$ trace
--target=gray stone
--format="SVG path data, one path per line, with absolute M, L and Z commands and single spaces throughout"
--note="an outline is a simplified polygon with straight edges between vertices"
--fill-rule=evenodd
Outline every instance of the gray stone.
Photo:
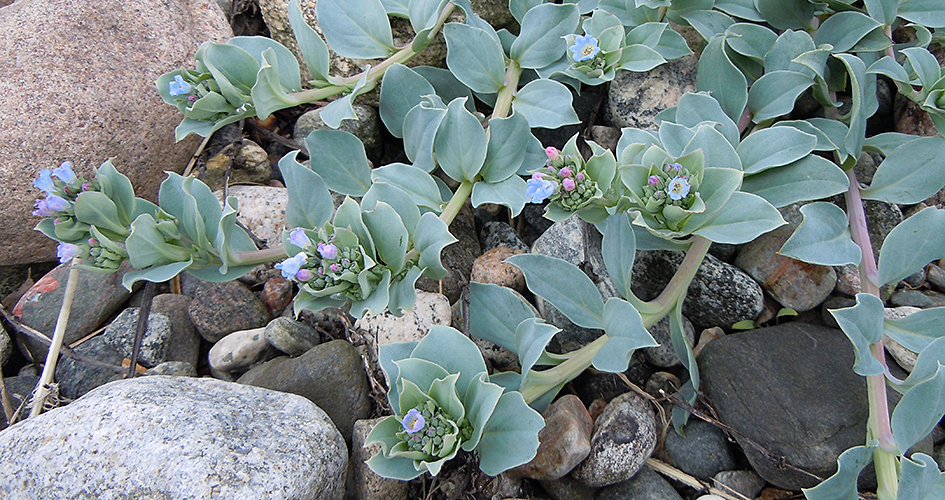
M 288 201 L 287 189 L 282 187 L 260 186 L 230 186 L 227 191 L 227 196 L 235 196 L 239 201 L 239 212 L 236 218 L 259 238 L 266 241 L 270 247 L 281 245 L 282 230 L 289 225 L 285 217 L 285 212 Z M 222 201 L 222 189 L 213 193 Z
M 228 334 L 236 331 L 264 327 L 270 319 L 268 309 L 255 294 L 239 282 L 232 281 L 223 283 L 201 282 L 197 287 L 194 299 L 188 309 L 189 316 L 200 335 L 209 342 L 215 343 Z
M 350 441 L 354 422 L 369 417 L 371 410 L 370 388 L 360 355 L 350 343 L 342 340 L 335 340 L 314 347 L 306 353 L 296 358 L 280 357 L 254 367 L 237 380 L 241 383 L 300 395 L 310 400 L 327 413 L 346 440 Z
M 801 312 L 813 309 L 826 299 L 835 288 L 837 281 L 836 273 L 833 267 L 811 264 L 783 256 L 777 253 L 795 230 L 790 226 L 783 226 L 753 240 L 744 246 L 735 261 L 735 265 L 746 272 L 760 284 L 762 288 L 783 306 Z
M 675 351 L 672 344 L 669 320 L 668 315 L 647 330 L 660 345 L 656 347 L 644 348 L 640 350 L 647 362 L 657 367 L 666 368 L 681 365 L 681 361 Z M 692 324 L 687 318 L 683 317 L 683 325 L 686 338 L 690 345 L 695 345 L 695 330 Z
M 378 345 L 400 342 L 420 341 L 433 325 L 450 325 L 452 316 L 449 303 L 445 296 L 440 294 L 418 291 L 416 302 L 412 311 L 405 313 L 398 318 L 388 311 L 376 316 L 367 315 L 356 321 L 355 327 L 366 331 L 375 336 Z
M 945 305 L 945 294 L 929 290 L 921 290 L 901 289 L 893 293 L 889 300 L 890 304 L 897 306 L 909 306 L 923 308 L 941 307 Z
M 710 254 L 706 256 L 688 289 L 682 312 L 697 328 L 721 327 L 726 328 L 739 321 L 756 319 L 762 311 L 764 304 L 762 289 L 747 273 L 729 264 L 723 262 Z M 684 257 L 683 252 L 661 251 L 637 251 L 633 269 L 632 286 L 633 291 L 641 300 L 651 300 L 657 297 L 670 280 Z
M 348 454 L 343 440 L 324 412 L 304 398 L 205 378 L 145 377 L 114 382 L 63 408 L 56 409 L 16 425 L 14 431 L 0 433 L 0 465 L 7 479 L 0 484 L 0 496 L 7 498 L 101 498 L 126 499 L 204 498 L 254 499 L 264 498 L 341 500 Z
M 664 397 L 659 391 L 661 390 L 668 394 L 672 394 L 678 391 L 682 384 L 679 378 L 674 374 L 667 372 L 657 372 L 652 374 L 645 384 L 645 391 L 652 396 L 656 398 Z
M 321 339 L 319 333 L 312 327 L 290 318 L 280 317 L 269 322 L 265 329 L 265 339 L 278 350 L 291 356 L 297 356 L 303 354 L 316 345 L 320 343 Z
M 529 248 L 522 240 L 515 229 L 505 222 L 492 221 L 484 224 L 480 232 L 479 238 L 482 252 L 485 253 L 494 248 L 502 246 L 515 249 L 519 249 L 528 252 Z
M 62 357 L 56 366 L 55 379 L 59 384 L 59 392 L 62 397 L 69 399 L 76 399 L 95 388 L 115 380 L 121 379 L 127 370 L 120 372 L 80 361 L 69 357 Z M 116 367 L 120 367 L 125 356 L 115 348 L 109 345 L 100 336 L 91 339 L 76 347 L 74 351 L 77 355 Z
M 349 491 L 353 492 L 356 500 L 406 500 L 408 496 L 408 482 L 381 477 L 372 471 L 365 462 L 374 455 L 381 452 L 382 446 L 378 443 L 368 446 L 364 444 L 369 434 L 378 423 L 388 417 L 382 417 L 372 420 L 359 420 L 354 423 L 348 475 Z
M 146 368 L 150 368 L 167 361 L 181 361 L 196 365 L 199 349 L 199 338 L 192 327 L 183 331 L 174 331 L 171 319 L 162 313 L 151 311 L 148 316 L 148 326 L 142 341 L 137 362 Z M 106 329 L 102 336 L 102 340 L 127 358 L 131 357 L 137 329 L 139 308 L 128 308 L 118 315 Z
M 4 366 L 9 359 L 12 354 L 12 341 L 8 333 L 4 330 L 0 330 L 0 367 Z
M 762 478 L 752 471 L 746 470 L 731 470 L 727 471 L 721 471 L 714 476 L 712 481 L 715 487 L 729 492 L 732 490 L 748 498 L 755 498 L 760 494 L 766 483 Z
M 145 371 L 143 375 L 148 376 L 162 375 L 167 376 L 196 377 L 197 373 L 195 367 L 187 362 L 175 361 L 167 361 Z
M 837 275 L 836 291 L 843 294 L 851 297 L 861 292 L 861 282 L 858 267 L 852 264 L 847 265 L 834 268 Z
M 682 498 L 670 484 L 657 473 L 648 467 L 643 467 L 635 476 L 628 480 L 601 489 L 596 496 L 596 500 L 682 500 Z
M 696 74 L 698 58 L 697 53 L 660 65 L 648 72 L 634 72 L 628 71 L 618 72 L 616 77 L 610 84 L 607 98 L 603 111 L 603 119 L 606 124 L 617 128 L 630 127 L 644 129 L 655 129 L 654 118 L 659 112 L 678 104 L 679 99 L 687 92 L 696 92 Z M 684 36 L 693 32 L 691 28 L 677 28 Z M 697 46 L 701 39 L 694 44 L 690 41 L 690 46 Z
M 222 42 L 232 37 L 231 29 L 214 0 L 143 2 L 132 6 L 120 0 L 92 2 L 21 0 L 0 10 L 0 60 L 7 61 L 0 70 L 0 111 L 5 123 L 0 131 L 0 217 L 8 234 L 18 235 L 0 242 L 0 265 L 54 261 L 56 243 L 32 229 L 39 220 L 30 214 L 35 200 L 41 193 L 31 185 L 40 168 L 54 168 L 67 159 L 74 163 L 76 172 L 88 177 L 93 169 L 110 157 L 117 168 L 129 177 L 138 195 L 153 201 L 166 171 L 181 171 L 199 143 L 197 136 L 176 143 L 173 131 L 183 117 L 176 108 L 163 104 L 153 83 L 163 73 L 183 67 L 193 67 L 195 49 L 204 41 Z
M 337 130 L 345 131 L 357 137 L 362 142 L 368 159 L 377 165 L 383 152 L 383 145 L 381 138 L 378 113 L 373 107 L 358 103 L 352 105 L 357 118 L 353 120 L 343 120 Z M 299 143 L 304 143 L 305 138 L 312 132 L 316 130 L 334 130 L 324 123 L 320 116 L 321 107 L 307 112 L 301 115 L 296 122 L 292 138 Z
M 632 392 L 628 392 L 612 400 L 596 420 L 591 445 L 591 455 L 572 472 L 575 478 L 592 487 L 601 487 L 617 483 L 628 479 L 637 473 L 655 449 L 657 438 L 655 417 L 648 401 Z
M 908 349 L 891 338 L 887 335 L 884 335 L 883 342 L 887 352 L 895 359 L 896 363 L 906 371 L 911 373 L 914 369 L 918 354 Z M 884 311 L 884 317 L 888 320 L 894 320 L 903 318 L 922 310 L 916 307 L 902 306 L 894 308 L 886 308 Z
M 878 262 L 880 250 L 887 235 L 899 224 L 904 220 L 903 214 L 898 205 L 876 200 L 864 200 L 864 209 L 868 226 L 870 239 L 873 249 L 874 257 Z
M 935 264 L 930 264 L 927 268 L 927 273 L 926 277 L 930 285 L 936 290 L 940 292 L 945 291 L 945 270 Z
M 705 421 L 693 417 L 684 428 L 684 437 L 673 430 L 668 431 L 665 440 L 665 448 L 676 467 L 687 473 L 707 481 L 720 471 L 735 469 L 737 465 L 735 452 L 722 431 L 717 427 Z
M 945 444 L 939 445 L 934 448 L 934 452 L 933 457 L 936 462 L 941 470 L 945 471 Z
M 230 333 L 215 343 L 208 353 L 208 360 L 211 368 L 217 371 L 230 373 L 243 372 L 262 359 L 272 346 L 268 343 L 265 337 L 265 328 L 257 328 L 250 330 L 243 330 Z
M 778 466 L 745 440 L 750 439 L 767 449 L 776 451 L 790 464 L 826 478 L 836 472 L 836 460 L 840 453 L 853 446 L 862 445 L 869 411 L 864 379 L 853 372 L 853 351 L 849 341 L 841 331 L 804 323 L 788 323 L 778 326 L 728 335 L 712 342 L 705 347 L 699 359 L 702 388 L 712 402 L 720 420 L 739 432 L 735 437 L 755 471 L 770 483 L 781 488 L 794 490 L 815 485 L 817 481 L 796 471 Z
M 29 375 L 20 375 L 15 377 L 7 377 L 3 379 L 4 386 L 8 396 L 11 408 L 18 417 L 12 420 L 15 422 L 25 419 L 30 413 L 29 401 L 39 379 L 39 376 Z M 0 411 L 0 430 L 5 429 L 8 425 L 5 411 Z
M 130 296 L 130 292 L 121 285 L 122 274 L 131 268 L 127 263 L 120 272 L 106 273 L 84 270 L 78 270 L 78 281 L 74 302 L 66 328 L 63 341 L 65 345 L 70 345 L 93 331 L 111 317 Z M 62 303 L 70 269 L 70 263 L 60 265 L 38 280 L 18 301 L 12 312 L 15 318 L 23 324 L 52 337 Z M 42 344 L 28 337 L 17 336 L 25 355 L 34 362 L 43 363 L 48 349 L 46 344 Z
M 539 483 L 547 494 L 554 500 L 594 500 L 597 490 L 567 475 L 554 481 L 540 481 Z
M 620 296 L 604 265 L 601 250 L 601 235 L 594 226 L 577 217 L 572 217 L 564 221 L 556 222 L 532 244 L 532 253 L 561 259 L 578 266 L 586 262 L 596 277 L 594 281 L 604 299 Z M 578 349 L 600 336 L 602 331 L 579 327 L 571 322 L 566 316 L 540 297 L 536 297 L 536 304 L 543 318 L 549 323 L 563 329 L 549 342 L 549 349 L 555 352 L 566 352 Z

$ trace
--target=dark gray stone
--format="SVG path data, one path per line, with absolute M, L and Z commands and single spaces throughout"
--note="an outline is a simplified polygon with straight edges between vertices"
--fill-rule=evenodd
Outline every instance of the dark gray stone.
M 68 357 L 62 356 L 56 367 L 55 379 L 59 384 L 60 395 L 68 399 L 76 399 L 95 388 L 115 380 L 121 379 L 123 375 L 114 370 L 90 364 Z M 117 367 L 120 367 L 125 356 L 114 347 L 108 344 L 99 336 L 85 342 L 75 348 L 74 352 L 80 356 Z
M 198 375 L 194 366 L 186 362 L 178 361 L 168 361 L 151 368 L 144 372 L 143 376 L 152 376 L 157 375 L 172 376 L 195 377 Z
M 180 361 L 196 366 L 199 350 L 199 339 L 192 326 L 174 331 L 172 319 L 159 312 L 151 311 L 148 317 L 148 326 L 142 340 L 137 363 L 150 368 L 167 361 Z M 101 338 L 106 343 L 126 358 L 131 358 L 138 324 L 139 308 L 128 308 L 118 315 L 106 329 Z
M 17 424 L 12 432 L 0 432 L 0 467 L 5 477 L 0 483 L 0 498 L 74 498 L 147 499 L 219 498 L 239 500 L 278 498 L 289 500 L 342 500 L 347 456 L 344 440 L 323 411 L 302 397 L 205 378 L 165 377 L 158 376 L 121 380 L 103 387 L 70 404 Z
M 529 246 L 524 243 L 516 231 L 508 223 L 492 221 L 484 224 L 480 232 L 480 243 L 482 252 L 485 253 L 494 248 L 501 246 L 525 251 L 529 252 Z
M 538 481 L 542 488 L 553 500 L 594 500 L 597 490 L 567 475 L 554 481 Z
M 346 440 L 350 442 L 355 421 L 369 417 L 371 411 L 370 388 L 360 355 L 350 343 L 342 340 L 336 340 L 316 346 L 301 356 L 295 358 L 279 357 L 252 368 L 236 381 L 241 384 L 251 385 L 299 395 L 307 398 L 327 413 Z
M 179 359 L 197 367 L 197 357 L 199 353 L 200 336 L 191 321 L 188 311 L 192 298 L 185 295 L 168 293 L 154 296 L 151 306 L 151 312 L 163 314 L 170 319 L 172 332 L 176 342 L 182 345 L 173 347 L 175 351 L 189 352 L 192 342 L 196 353 L 193 359 Z
M 911 287 L 916 288 L 921 286 L 925 283 L 926 275 L 925 268 L 918 271 L 906 277 L 901 280 Z
M 681 361 L 675 351 L 672 344 L 669 317 L 667 316 L 647 330 L 660 345 L 656 347 L 644 348 L 640 350 L 646 361 L 655 366 L 662 368 L 666 368 L 681 365 Z M 692 324 L 687 318 L 683 317 L 683 325 L 685 334 L 688 341 L 691 346 L 695 346 L 695 330 Z
M 698 419 L 691 419 L 684 429 L 684 437 L 673 430 L 668 431 L 665 440 L 665 448 L 676 467 L 687 473 L 707 481 L 720 471 L 735 469 L 737 465 L 735 452 L 724 433 L 717 427 L 705 421 Z
M 699 359 L 702 388 L 717 412 L 720 420 L 763 447 L 784 457 L 787 463 L 827 478 L 836 471 L 836 459 L 845 449 L 863 444 L 869 411 L 864 379 L 853 372 L 853 349 L 842 331 L 803 323 L 789 323 L 773 327 L 728 335 L 707 344 Z M 737 433 L 736 438 L 755 471 L 774 486 L 792 490 L 817 485 L 817 480 L 774 463 Z
M 576 479 L 592 487 L 601 487 L 624 481 L 637 473 L 654 451 L 657 441 L 656 420 L 648 401 L 632 392 L 628 392 L 612 400 L 596 420 L 591 441 L 591 452 L 587 459 L 571 472 Z
M 21 421 L 27 417 L 30 413 L 29 401 L 39 379 L 39 376 L 27 375 L 20 375 L 20 376 L 4 378 L 3 382 L 9 398 L 10 405 L 12 409 L 18 417 L 12 421 Z M 9 425 L 4 411 L 0 411 L 0 430 L 4 429 Z
M 764 308 L 763 293 L 760 286 L 745 272 L 716 258 L 710 254 L 706 256 L 688 289 L 682 312 L 693 324 L 696 328 L 708 328 L 716 326 L 727 328 L 738 321 L 755 320 Z M 643 300 L 651 300 L 657 297 L 670 280 L 684 257 L 683 252 L 663 251 L 638 251 L 634 262 L 632 283 L 632 291 Z
M 904 220 L 903 214 L 898 205 L 876 200 L 864 200 L 864 209 L 867 220 L 871 244 L 872 244 L 874 255 L 878 262 L 880 250 L 884 241 L 886 236 L 900 223 Z
M 731 470 L 718 472 L 713 478 L 713 484 L 724 491 L 733 490 L 748 498 L 757 498 L 766 484 L 764 480 L 754 472 L 746 470 Z
M 899 306 L 909 306 L 923 308 L 928 308 L 945 306 L 945 294 L 929 290 L 920 290 L 902 289 L 893 293 L 889 300 L 892 305 Z
M 78 282 L 74 302 L 66 328 L 63 343 L 69 345 L 89 334 L 111 317 L 132 294 L 120 284 L 123 274 L 132 268 L 126 263 L 119 272 L 106 273 L 84 270 L 78 270 Z M 20 299 L 12 311 L 15 318 L 23 324 L 52 337 L 62 303 L 70 269 L 70 263 L 60 265 L 38 280 Z M 35 362 L 42 363 L 45 359 L 48 349 L 46 345 L 27 337 L 17 337 L 25 356 Z
M 658 474 L 648 467 L 643 467 L 635 476 L 628 480 L 600 489 L 595 500 L 682 500 L 682 498 L 671 485 Z
M 264 334 L 267 341 L 278 350 L 291 356 L 297 356 L 303 354 L 316 345 L 321 341 L 319 333 L 313 328 L 305 324 L 286 317 L 272 319 L 266 327 Z
M 265 304 L 251 291 L 238 281 L 222 282 L 223 283 L 202 282 L 198 284 L 194 299 L 190 304 L 188 310 L 191 321 L 201 336 L 209 342 L 213 343 L 218 341 L 226 335 L 236 331 L 263 327 L 269 322 L 270 316 Z
M 0 330 L 0 367 L 4 366 L 9 359 L 12 354 L 12 347 L 13 343 L 8 333 L 4 330 Z
M 945 270 L 934 264 L 930 264 L 927 268 L 926 278 L 931 286 L 936 290 L 941 292 L 945 290 Z

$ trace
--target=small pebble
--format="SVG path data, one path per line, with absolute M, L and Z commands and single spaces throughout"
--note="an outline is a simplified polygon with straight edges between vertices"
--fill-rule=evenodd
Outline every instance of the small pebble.
M 265 328 L 255 328 L 257 329 L 237 331 L 225 336 L 211 348 L 208 356 L 210 366 L 215 370 L 222 372 L 244 371 L 264 356 L 270 344 L 265 339 Z

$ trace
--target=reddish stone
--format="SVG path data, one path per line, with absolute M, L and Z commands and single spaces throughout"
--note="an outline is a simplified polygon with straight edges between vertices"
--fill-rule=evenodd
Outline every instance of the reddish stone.
M 293 298 L 293 284 L 287 279 L 280 277 L 273 277 L 266 281 L 260 298 L 266 306 L 270 313 L 274 317 L 280 315 L 283 310 L 290 304 Z
M 512 470 L 513 474 L 537 480 L 556 480 L 564 476 L 586 458 L 590 452 L 590 440 L 593 429 L 593 422 L 585 406 L 577 396 L 567 395 L 554 402 L 544 413 L 545 426 L 539 433 L 540 444 L 535 458 L 528 463 Z
M 596 421 L 598 416 L 601 414 L 607 405 L 606 401 L 602 399 L 595 399 L 588 408 L 589 415 L 590 415 L 593 421 Z

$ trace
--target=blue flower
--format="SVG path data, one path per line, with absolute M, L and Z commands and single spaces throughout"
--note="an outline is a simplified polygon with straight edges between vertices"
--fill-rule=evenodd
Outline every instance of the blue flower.
M 35 202 L 35 209 L 31 214 L 35 216 L 48 217 L 56 215 L 56 211 L 50 209 L 46 204 L 46 200 L 41 200 L 37 199 Z
M 184 81 L 181 75 L 176 75 L 173 82 L 169 82 L 169 94 L 172 96 L 177 96 L 186 94 L 190 93 L 193 88 L 193 86 L 188 83 Z
M 597 39 L 590 35 L 575 37 L 575 44 L 569 47 L 573 54 L 572 58 L 577 62 L 589 60 L 598 54 L 600 50 Z
M 425 419 L 421 413 L 415 409 L 410 409 L 401 422 L 402 425 L 407 434 L 413 434 L 421 430 L 425 424 Z
M 73 244 L 67 243 L 60 243 L 57 249 L 57 256 L 59 259 L 60 263 L 64 263 L 68 262 L 80 254 L 82 249 L 78 246 Z
M 668 194 L 672 200 L 679 200 L 687 196 L 690 191 L 690 185 L 687 180 L 681 176 L 677 176 L 668 183 L 667 190 Z
M 40 172 L 39 177 L 33 182 L 33 186 L 44 191 L 48 194 L 50 194 L 55 190 L 55 186 L 50 174 L 50 169 L 42 169 Z
M 71 185 L 75 183 L 77 179 L 76 175 L 72 169 L 73 164 L 69 161 L 65 161 L 57 168 L 52 171 L 52 175 L 55 176 L 67 184 Z
M 70 202 L 63 198 L 57 195 L 51 194 L 46 197 L 44 201 L 47 208 L 55 212 L 63 211 L 69 208 Z
M 326 243 L 320 242 L 317 246 L 317 251 L 323 258 L 327 259 L 332 260 L 336 258 L 338 253 L 338 248 L 334 245 L 330 243 Z
M 311 245 L 311 241 L 310 240 L 305 233 L 304 229 L 300 228 L 296 228 L 290 233 L 289 240 L 290 243 L 301 248 L 304 248 Z
M 539 178 L 534 177 L 527 181 L 526 196 L 531 197 L 531 202 L 537 204 L 541 203 L 546 199 L 554 194 L 556 190 L 556 184 L 549 180 L 538 177 Z
M 283 277 L 289 279 L 295 279 L 302 266 L 306 263 L 306 255 L 303 251 L 295 255 L 295 256 L 275 265 L 275 268 L 280 269 Z

